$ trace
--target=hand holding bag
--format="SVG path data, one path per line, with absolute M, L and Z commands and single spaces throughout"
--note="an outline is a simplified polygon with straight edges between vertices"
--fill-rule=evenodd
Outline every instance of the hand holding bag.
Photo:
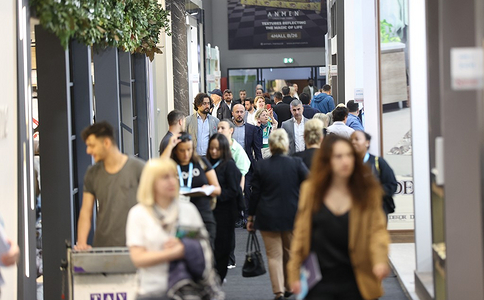
M 260 246 L 255 231 L 250 231 L 248 237 L 246 249 L 246 257 L 242 271 L 242 277 L 254 277 L 262 275 L 266 273 L 266 269 L 265 268 L 263 259 L 260 250 Z

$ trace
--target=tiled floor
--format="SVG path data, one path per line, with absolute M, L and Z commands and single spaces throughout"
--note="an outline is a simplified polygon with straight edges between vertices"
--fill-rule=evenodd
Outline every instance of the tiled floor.
M 416 258 L 415 257 L 415 243 L 401 243 L 397 244 L 390 244 L 390 261 L 394 269 L 396 274 L 400 280 L 404 289 L 407 293 L 410 299 L 415 300 L 419 300 L 419 298 L 415 292 L 415 279 L 414 274 L 416 266 L 415 265 Z

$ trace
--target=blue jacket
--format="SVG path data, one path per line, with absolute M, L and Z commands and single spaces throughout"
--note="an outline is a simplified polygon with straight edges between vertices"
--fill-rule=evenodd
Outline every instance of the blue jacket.
M 358 117 L 351 114 L 348 114 L 347 120 L 346 123 L 347 126 L 355 130 L 355 131 L 357 130 L 364 131 L 364 128 L 359 118 Z
M 313 98 L 311 102 L 311 107 L 317 109 L 322 113 L 326 114 L 334 110 L 335 108 L 335 103 L 333 97 L 324 93 L 320 93 Z

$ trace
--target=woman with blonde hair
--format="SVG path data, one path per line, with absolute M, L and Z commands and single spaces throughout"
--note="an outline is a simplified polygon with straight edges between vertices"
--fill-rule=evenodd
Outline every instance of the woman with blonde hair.
M 370 169 L 366 167 L 348 139 L 334 135 L 328 135 L 323 141 L 321 148 L 314 158 L 309 178 L 301 187 L 298 211 L 294 228 L 294 236 L 291 248 L 291 259 L 289 263 L 289 280 L 295 293 L 301 293 L 300 270 L 304 261 L 311 255 L 312 266 L 320 268 L 322 279 L 310 290 L 305 299 L 309 300 L 314 299 L 322 300 L 329 299 L 377 299 L 383 295 L 382 280 L 389 274 L 388 259 L 389 234 L 386 229 L 386 223 L 381 203 L 382 189 L 372 175 Z
M 257 111 L 264 109 L 267 109 L 268 111 L 271 123 L 277 122 L 278 121 L 278 117 L 276 113 L 273 111 L 272 106 L 270 103 L 267 103 L 267 99 L 265 97 L 257 96 L 254 101 Z M 257 122 L 257 113 L 255 116 L 256 119 L 255 119 Z
M 271 156 L 271 153 L 269 147 L 269 137 L 273 129 L 278 127 L 278 122 L 271 116 L 272 110 L 270 112 L 267 108 L 262 108 L 256 112 L 255 118 L 260 127 L 262 131 L 262 149 L 261 149 L 263 160 Z
M 208 239 L 208 235 L 201 217 L 196 207 L 192 203 L 178 201 L 179 186 L 177 176 L 177 165 L 170 159 L 158 158 L 150 161 L 144 167 L 137 192 L 138 204 L 131 208 L 128 217 L 126 230 L 127 244 L 132 262 L 138 269 L 138 283 L 137 300 L 158 300 L 167 299 L 172 287 L 172 293 L 180 293 L 179 287 L 173 288 L 169 279 L 172 265 L 183 260 L 186 264 L 201 257 L 205 262 L 202 272 L 215 287 L 213 291 L 215 297 L 221 299 L 216 276 L 214 271 L 210 245 Z M 196 236 L 202 252 L 193 250 L 200 247 L 193 247 L 193 241 L 185 241 L 180 233 L 189 231 L 192 237 Z
M 269 148 L 272 154 L 270 158 L 260 161 L 256 164 L 252 181 L 252 193 L 249 204 L 249 214 L 247 228 L 250 231 L 260 230 L 265 245 L 273 293 L 278 300 L 291 295 L 291 289 L 287 277 L 286 266 L 289 259 L 289 250 L 292 237 L 293 224 L 297 209 L 300 185 L 306 178 L 308 170 L 300 158 L 287 156 L 289 148 L 289 137 L 284 129 L 275 129 L 269 137 Z
M 329 114 L 320 113 L 316 113 L 313 117 L 313 119 L 318 119 L 322 121 L 323 123 L 323 128 L 327 128 L 329 126 L 330 118 L 328 115 Z
M 320 147 L 321 143 L 323 140 L 323 122 L 318 119 L 311 119 L 304 124 L 304 140 L 307 148 L 303 151 L 294 153 L 293 156 L 300 157 L 308 168 L 309 169 L 311 168 L 311 164 L 313 157 L 315 153 Z

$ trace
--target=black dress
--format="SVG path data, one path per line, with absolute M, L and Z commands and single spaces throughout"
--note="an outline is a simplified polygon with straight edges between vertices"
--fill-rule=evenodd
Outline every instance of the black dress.
M 316 299 L 320 300 L 331 299 L 346 299 L 357 300 L 362 299 L 356 281 L 353 271 L 349 254 L 349 212 L 339 216 L 335 215 L 323 204 L 319 212 L 313 215 L 312 230 L 311 251 L 317 255 L 321 270 L 322 280 L 310 290 L 306 299 L 309 300 Z
M 216 228 L 215 219 L 211 209 L 210 204 L 211 197 L 205 196 L 199 197 L 190 197 L 190 201 L 196 206 L 200 214 L 208 232 L 210 236 L 210 241 L 213 246 L 216 234 Z M 212 165 L 205 158 L 201 158 L 202 164 L 193 161 L 192 182 L 191 188 L 198 188 L 209 184 L 206 176 L 206 172 L 212 170 Z M 189 164 L 184 166 L 180 166 L 182 173 L 184 185 L 186 186 L 188 181 L 189 173 Z
M 214 165 L 218 180 L 222 190 L 221 195 L 217 197 L 217 205 L 213 212 L 216 223 L 216 230 L 217 234 L 215 240 L 214 256 L 218 273 L 222 282 L 226 276 L 227 272 L 227 266 L 229 262 L 229 258 L 232 248 L 232 241 L 235 236 L 235 223 L 238 212 L 237 207 L 237 201 L 239 197 L 243 197 L 240 185 L 242 175 L 233 160 L 231 159 L 217 165 L 217 161 L 211 161 Z

